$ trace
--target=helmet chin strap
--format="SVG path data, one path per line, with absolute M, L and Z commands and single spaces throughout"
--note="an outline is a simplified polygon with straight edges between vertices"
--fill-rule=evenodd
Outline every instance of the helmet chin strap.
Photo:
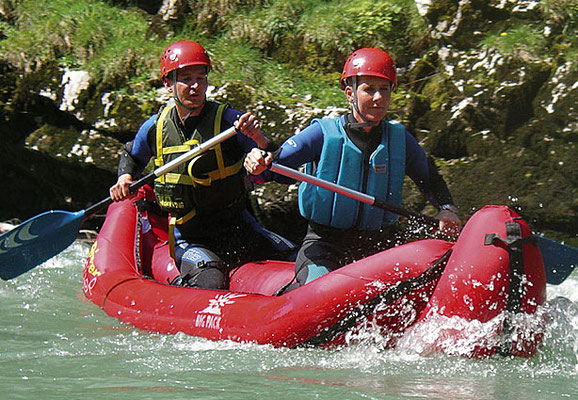
M 365 115 L 361 113 L 358 104 L 357 89 L 358 87 L 357 76 L 351 77 L 352 81 L 353 94 L 354 98 L 353 107 L 356 113 L 362 118 L 364 122 L 348 123 L 349 128 L 357 129 L 370 126 L 377 126 L 381 122 L 373 122 L 368 120 Z
M 181 107 L 187 110 L 189 112 L 184 116 L 182 118 L 183 121 L 187 119 L 190 115 L 192 113 L 202 107 L 202 105 L 197 107 L 193 107 L 187 106 L 181 102 L 181 101 L 178 96 L 177 85 L 177 71 L 179 70 L 175 70 L 172 72 L 173 78 L 173 97 L 176 103 Z

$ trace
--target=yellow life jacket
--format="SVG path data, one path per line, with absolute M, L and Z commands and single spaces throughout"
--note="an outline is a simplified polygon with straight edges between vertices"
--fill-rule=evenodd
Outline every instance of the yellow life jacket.
M 211 213 L 228 206 L 246 196 L 243 165 L 244 152 L 238 144 L 237 138 L 233 137 L 168 173 L 155 179 L 155 192 L 159 205 L 173 216 L 176 224 L 183 224 L 199 213 Z M 204 117 L 190 136 L 184 133 L 181 125 L 176 122 L 178 118 L 175 106 L 166 106 L 159 111 L 156 123 L 156 153 L 155 164 L 157 168 L 173 160 L 197 145 L 220 133 L 222 116 L 227 105 L 208 101 L 205 103 Z

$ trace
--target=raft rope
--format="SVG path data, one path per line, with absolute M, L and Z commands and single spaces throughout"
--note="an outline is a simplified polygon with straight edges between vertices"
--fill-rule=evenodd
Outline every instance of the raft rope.
M 137 274 L 138 272 L 141 276 L 143 271 L 142 268 L 142 257 L 141 259 L 142 243 L 141 236 L 142 236 L 143 214 L 138 206 L 135 201 L 135 206 L 137 206 L 137 223 L 135 239 L 135 247 L 134 245 L 135 253 L 135 263 L 137 270 Z
M 485 235 L 485 245 L 497 245 L 501 243 L 506 244 L 509 257 L 509 288 L 506 309 L 507 312 L 503 322 L 503 340 L 499 349 L 500 354 L 506 356 L 511 355 L 513 343 L 512 342 L 512 336 L 514 329 L 512 318 L 516 314 L 520 313 L 523 298 L 526 292 L 525 288 L 522 284 L 524 273 L 524 268 L 523 245 L 530 242 L 536 243 L 536 238 L 532 235 L 525 238 L 522 237 L 521 224 L 515 220 L 521 220 L 521 217 L 515 217 L 514 221 L 506 222 L 506 240 L 495 233 Z
M 452 250 L 452 248 L 445 253 L 430 267 L 421 274 L 415 277 L 395 283 L 387 290 L 378 294 L 372 299 L 363 304 L 359 304 L 349 311 L 349 314 L 334 325 L 306 341 L 294 347 L 300 347 L 319 346 L 327 343 L 350 330 L 365 318 L 374 313 L 377 307 L 383 305 L 388 305 L 408 294 L 421 288 L 439 278 L 445 269 Z

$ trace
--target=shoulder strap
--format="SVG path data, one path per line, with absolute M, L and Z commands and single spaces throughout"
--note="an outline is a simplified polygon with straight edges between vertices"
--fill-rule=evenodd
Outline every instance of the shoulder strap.
M 155 163 L 156 167 L 160 167 L 164 164 L 163 157 L 163 130 L 164 122 L 168 114 L 174 106 L 165 106 L 159 115 L 156 122 L 156 154 Z M 164 182 L 165 178 L 164 175 L 158 178 L 160 182 Z

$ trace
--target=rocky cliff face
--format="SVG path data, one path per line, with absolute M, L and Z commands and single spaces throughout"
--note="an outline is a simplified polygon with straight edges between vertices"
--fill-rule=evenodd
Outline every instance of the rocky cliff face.
M 485 204 L 506 204 L 517 209 L 536 230 L 578 245 L 578 161 L 576 143 L 578 138 L 577 81 L 576 50 L 566 23 L 537 2 L 521 0 L 415 0 L 416 5 L 430 30 L 417 47 L 416 57 L 399 65 L 400 88 L 394 95 L 392 117 L 402 121 L 416 136 L 436 161 L 449 184 L 464 219 Z M 0 127 L 2 186 L 4 195 L 0 203 L 0 221 L 16 217 L 24 219 L 49 209 L 81 209 L 107 196 L 107 189 L 115 180 L 115 170 L 122 143 L 132 137 L 142 121 L 168 99 L 156 76 L 146 83 L 154 95 L 144 98 L 117 91 L 83 71 L 70 71 L 55 62 L 26 67 L 10 62 L 8 57 L 0 57 L 2 123 Z M 250 104 L 247 108 L 258 114 L 276 140 L 281 141 L 316 117 L 342 111 L 338 109 L 319 109 L 298 101 L 287 104 L 282 100 L 267 98 L 255 103 L 247 94 L 256 89 L 250 85 L 232 82 L 212 89 L 211 97 L 237 104 Z M 255 190 L 255 199 L 262 220 L 293 238 L 301 235 L 284 223 L 296 219 L 294 187 L 268 185 Z M 192 1 L 148 1 L 138 5 L 155 16 L 150 24 L 173 24 L 189 12 Z M 404 204 L 422 211 L 432 212 L 409 183 Z M 10 2 L 4 1 L 0 14 L 3 20 L 11 22 Z M 575 1 L 549 0 L 551 8 L 562 4 L 578 9 Z
M 435 1 L 423 10 L 433 37 L 440 41 L 440 48 L 428 55 L 430 64 L 436 65 L 437 77 L 424 84 L 421 94 L 430 99 L 438 98 L 437 105 L 430 101 L 423 113 L 408 116 L 409 120 L 415 122 L 416 132 L 426 131 L 421 136 L 432 154 L 449 161 L 447 176 L 458 204 L 474 209 L 489 203 L 507 204 L 517 209 L 537 230 L 559 230 L 574 238 L 578 232 L 578 187 L 576 142 L 578 138 L 577 81 L 578 75 L 575 62 L 556 51 L 544 52 L 543 48 L 554 49 L 562 40 L 560 22 L 541 13 L 538 2 L 530 1 L 472 1 L 453 2 Z M 487 34 L 489 30 L 500 32 L 495 40 L 502 40 L 502 45 L 471 47 L 471 37 Z M 528 41 L 529 32 L 522 28 L 530 25 L 539 26 L 543 34 Z

